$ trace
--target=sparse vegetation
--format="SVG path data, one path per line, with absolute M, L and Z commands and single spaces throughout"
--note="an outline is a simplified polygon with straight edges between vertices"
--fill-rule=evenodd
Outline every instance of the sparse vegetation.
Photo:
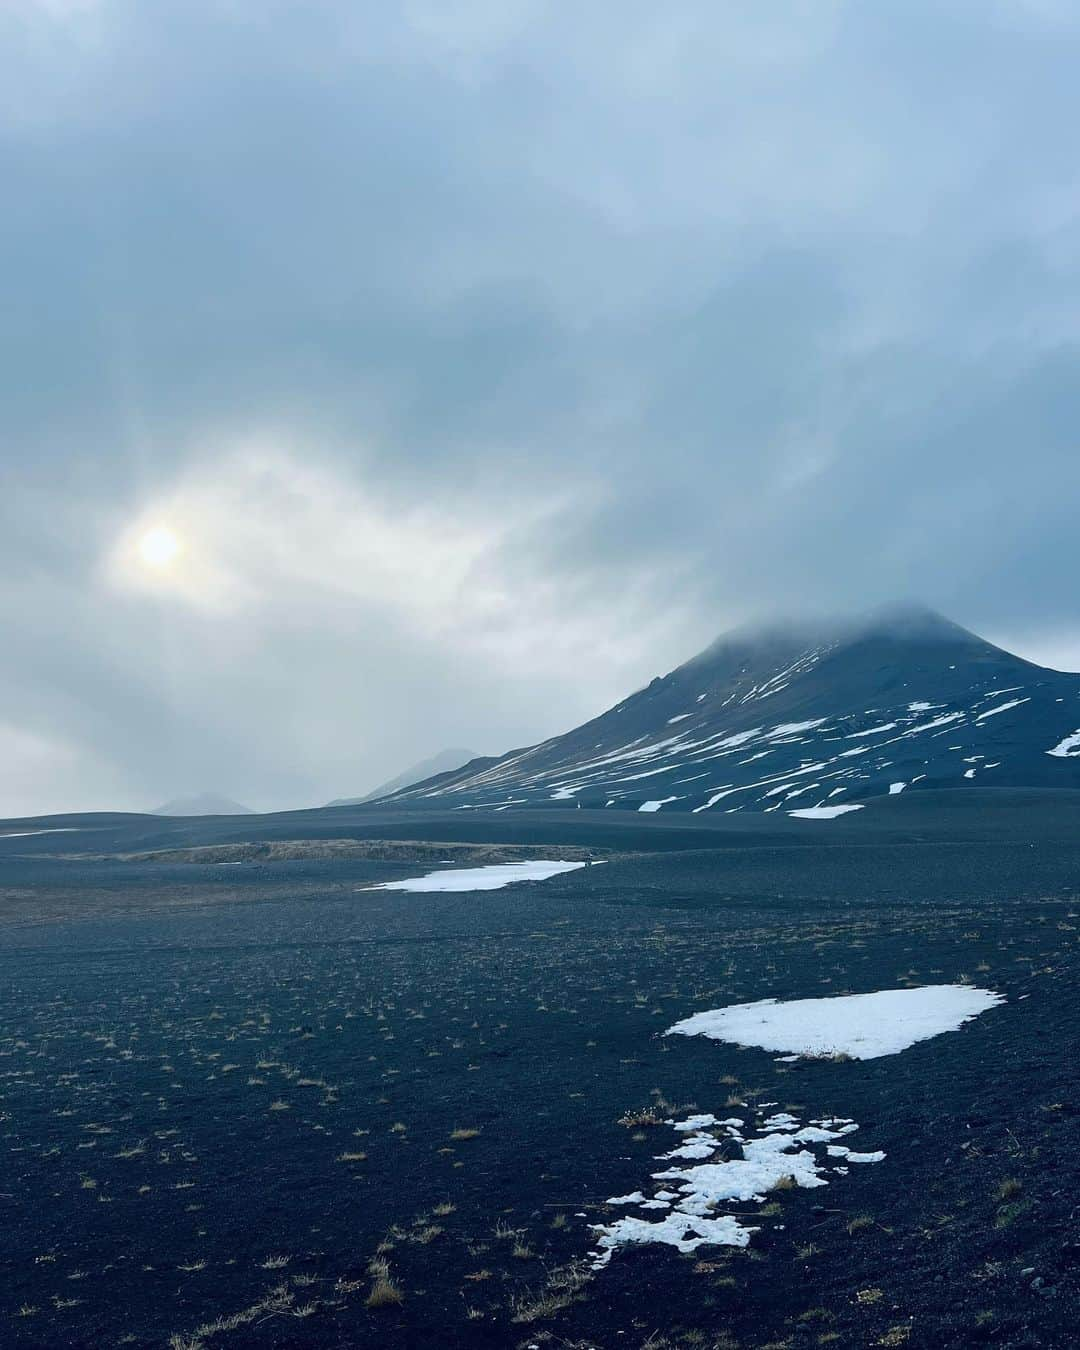
M 371 1287 L 365 1303 L 369 1309 L 383 1309 L 401 1304 L 404 1300 L 404 1295 L 392 1278 L 389 1264 L 384 1258 L 376 1257 L 369 1263 L 368 1270 L 371 1277 Z
M 653 1336 L 661 1277 L 672 1265 L 636 1252 L 630 1281 L 621 1269 L 627 1349 L 718 1350 L 735 1342 L 716 1328 L 737 1317 L 743 1350 L 767 1344 L 899 1346 L 917 1309 L 909 1343 L 931 1341 L 949 1294 L 924 1278 L 932 1268 L 971 1293 L 970 1336 L 1007 1343 L 1018 1287 L 1023 1293 L 1021 1321 L 1049 1344 L 1072 1272 L 1055 1264 L 1068 1216 L 1076 1119 L 1064 1051 L 1077 944 L 1075 902 L 1053 900 L 1009 908 L 980 899 L 977 925 L 950 902 L 864 910 L 842 900 L 824 922 L 795 893 L 764 917 L 756 899 L 728 905 L 686 883 L 687 908 L 656 910 L 633 874 L 604 919 L 575 920 L 580 899 L 529 908 L 498 900 L 496 927 L 470 926 L 487 902 L 445 901 L 455 937 L 430 940 L 419 901 L 404 940 L 386 941 L 386 915 L 401 924 L 402 906 L 376 894 L 339 903 L 305 903 L 300 867 L 297 896 L 233 909 L 227 923 L 259 944 L 177 944 L 175 915 L 146 921 L 154 958 L 125 968 L 119 951 L 70 962 L 70 989 L 25 960 L 0 994 L 0 1096 L 17 1205 L 32 1213 L 29 1179 L 49 1201 L 56 1224 L 12 1257 L 23 1277 L 7 1314 L 12 1344 L 91 1344 L 120 1279 L 131 1310 L 108 1344 L 170 1344 L 173 1350 L 229 1350 L 230 1341 L 351 1335 L 407 1343 L 442 1318 L 451 1337 L 557 1350 L 603 1343 L 605 1280 L 586 1265 L 605 1198 L 670 1165 L 652 1160 L 671 1146 L 666 1121 L 692 1109 L 753 1120 L 795 1105 L 802 1121 L 841 1111 L 861 1119 L 855 1150 L 886 1149 L 888 1162 L 809 1194 L 784 1177 L 766 1202 L 731 1205 L 742 1223 L 762 1228 L 745 1251 L 708 1246 L 675 1261 L 694 1289 Z M 656 1035 L 689 1011 L 734 1002 L 888 985 L 919 961 L 912 983 L 945 982 L 990 965 L 1009 1000 L 1000 1017 L 938 1042 L 912 1082 L 904 1059 L 835 1076 L 828 1060 L 776 1067 L 758 1052 Z M 1047 1004 L 1031 1093 L 1016 1092 L 1026 1050 L 1009 1029 L 1028 989 Z M 279 1221 L 222 1241 L 261 1209 L 244 1191 L 273 1175 Z M 139 1255 L 117 1267 L 102 1257 L 106 1220 L 130 1226 Z M 72 1257 L 61 1224 L 98 1235 Z M 995 1055 L 1012 1067 L 1007 1084 L 986 1077 Z M 888 1290 L 865 1302 L 861 1285 L 888 1275 Z M 358 1241 L 378 1264 L 355 1265 Z M 208 866 L 197 887 L 217 885 Z M 888 1264 L 899 1241 L 906 1259 Z
M 662 1125 L 667 1117 L 657 1106 L 650 1106 L 632 1110 L 628 1110 L 619 1118 L 617 1123 L 624 1127 L 637 1129 L 654 1127 Z
M 580 1294 L 593 1277 L 585 1261 L 578 1260 L 549 1271 L 543 1288 L 532 1293 L 514 1296 L 511 1303 L 513 1321 L 517 1323 L 529 1323 L 550 1318 L 570 1305 Z

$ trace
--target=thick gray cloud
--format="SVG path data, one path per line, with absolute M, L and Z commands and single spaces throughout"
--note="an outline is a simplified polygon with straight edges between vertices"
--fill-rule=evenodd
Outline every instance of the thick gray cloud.
M 618 0 L 584 6 L 528 0 L 276 3 L 272 0 L 9 0 L 0 10 L 0 358 L 0 618 L 0 813 L 147 804 L 213 787 L 268 809 L 358 791 L 447 743 L 497 751 L 565 728 L 689 654 L 734 620 L 916 597 L 1038 658 L 1068 666 L 1080 660 L 1075 594 L 1080 410 L 1080 194 L 1075 165 L 1080 17 L 1065 1 L 736 4 Z M 156 524 L 174 529 L 184 549 L 171 566 L 147 567 L 137 541 Z

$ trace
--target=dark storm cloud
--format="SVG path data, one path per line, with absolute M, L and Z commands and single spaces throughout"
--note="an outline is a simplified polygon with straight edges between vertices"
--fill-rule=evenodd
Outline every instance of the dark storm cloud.
M 354 792 L 447 743 L 497 750 L 556 731 L 689 654 L 734 619 L 916 596 L 1046 659 L 1075 660 L 1079 242 L 1074 144 L 1080 28 L 1074 7 L 1049 0 L 997 4 L 565 5 L 528 0 L 379 4 L 13 0 L 0 13 L 2 455 L 2 811 L 141 804 L 207 786 L 266 807 Z M 187 545 L 175 574 L 148 576 L 131 549 L 139 530 L 164 519 Z

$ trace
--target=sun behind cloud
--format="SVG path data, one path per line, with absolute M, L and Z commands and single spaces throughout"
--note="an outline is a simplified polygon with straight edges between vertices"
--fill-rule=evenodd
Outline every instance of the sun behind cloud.
M 168 566 L 182 553 L 182 543 L 176 532 L 167 525 L 156 525 L 145 532 L 141 537 L 138 544 L 139 556 L 144 563 L 153 568 L 163 568 Z

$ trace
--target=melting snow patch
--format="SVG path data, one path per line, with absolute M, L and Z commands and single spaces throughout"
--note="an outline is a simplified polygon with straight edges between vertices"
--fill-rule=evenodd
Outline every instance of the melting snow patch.
M 776 725 L 765 734 L 769 740 L 778 737 L 792 735 L 821 726 L 828 719 L 824 718 L 818 718 L 799 722 L 792 722 Z
M 673 801 L 682 800 L 677 796 L 670 796 L 666 798 L 646 801 L 638 808 L 639 812 L 655 812 L 661 809 L 663 805 Z
M 477 891 L 498 889 L 519 881 L 537 881 L 584 867 L 586 862 L 532 861 L 488 865 L 478 868 L 431 872 L 420 877 L 384 883 L 368 889 L 417 892 L 434 892 Z
M 637 1205 L 644 1209 L 672 1209 L 657 1221 L 626 1216 L 607 1224 L 591 1225 L 599 1237 L 591 1260 L 595 1270 L 607 1265 L 617 1247 L 654 1243 L 672 1246 L 682 1252 L 692 1252 L 702 1245 L 747 1246 L 756 1227 L 744 1225 L 734 1215 L 713 1215 L 718 1206 L 732 1202 L 763 1202 L 767 1193 L 781 1185 L 813 1188 L 828 1185 L 827 1172 L 846 1174 L 846 1162 L 881 1162 L 884 1152 L 856 1154 L 833 1142 L 858 1129 L 856 1122 L 838 1117 L 814 1120 L 804 1127 L 796 1117 L 781 1114 L 747 1125 L 740 1117 L 721 1122 L 710 1116 L 694 1116 L 680 1122 L 667 1121 L 678 1132 L 696 1131 L 689 1143 L 662 1155 L 659 1159 L 711 1157 L 721 1149 L 741 1151 L 741 1158 L 672 1167 L 652 1174 L 655 1182 L 679 1182 L 677 1189 L 658 1189 L 650 1201 L 639 1191 L 607 1200 L 609 1205 Z M 725 1133 L 708 1133 L 699 1127 L 707 1121 Z M 812 1146 L 826 1146 L 815 1154 Z
M 963 1023 L 1006 1000 L 996 992 L 962 985 L 940 985 L 863 994 L 781 1002 L 771 999 L 702 1012 L 675 1024 L 665 1034 L 700 1035 L 734 1044 L 815 1057 L 845 1054 L 855 1059 L 869 1059 L 898 1053 L 921 1041 L 960 1027 Z
M 1080 728 L 1066 737 L 1055 746 L 1047 751 L 1049 755 L 1057 757 L 1075 757 L 1080 756 Z
M 0 839 L 20 838 L 43 835 L 71 832 L 80 832 L 77 827 L 64 827 L 62 828 L 43 829 L 17 832 L 8 832 L 0 835 Z
M 846 813 L 863 809 L 862 804 L 836 804 L 830 806 L 826 805 L 788 810 L 790 816 L 806 819 L 833 819 Z
M 1021 699 L 1011 700 L 987 710 L 976 717 L 976 723 L 1002 712 L 1009 710 L 1029 701 L 1031 699 L 1027 697 Z

